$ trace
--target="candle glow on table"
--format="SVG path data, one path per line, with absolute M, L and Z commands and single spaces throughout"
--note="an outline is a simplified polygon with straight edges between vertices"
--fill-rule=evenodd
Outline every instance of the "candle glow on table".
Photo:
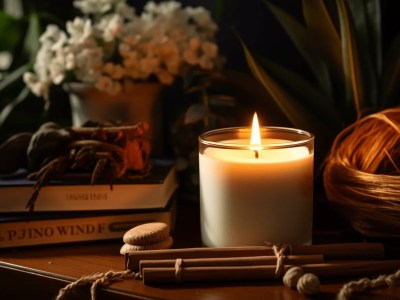
M 303 131 L 287 128 L 264 128 L 262 138 L 257 123 L 255 132 L 253 127 L 251 140 L 238 133 L 241 128 L 229 128 L 215 131 L 224 133 L 219 135 L 220 140 L 209 142 L 204 135 L 212 136 L 212 132 L 204 134 L 200 137 L 199 167 L 200 171 L 200 194 L 201 224 L 202 239 L 205 246 L 214 246 L 221 247 L 230 246 L 265 245 L 265 242 L 307 244 L 311 243 L 312 232 L 313 162 L 313 136 Z

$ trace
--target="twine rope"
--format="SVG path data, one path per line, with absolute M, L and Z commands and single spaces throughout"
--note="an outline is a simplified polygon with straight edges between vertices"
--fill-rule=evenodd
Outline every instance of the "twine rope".
M 136 273 L 129 270 L 125 271 L 118 271 L 120 272 L 109 271 L 105 273 L 97 273 L 90 275 L 85 275 L 80 278 L 74 282 L 70 283 L 65 287 L 59 290 L 56 300 L 61 300 L 77 288 L 84 285 L 91 284 L 90 292 L 91 294 L 91 300 L 96 300 L 96 290 L 98 286 L 107 286 L 114 282 L 119 281 L 126 279 L 141 279 L 140 273 Z
M 367 290 L 382 287 L 391 287 L 396 285 L 400 283 L 400 269 L 395 273 L 387 275 L 381 275 L 374 279 L 363 278 L 357 281 L 351 281 L 344 285 L 339 292 L 336 299 L 339 300 L 346 300 L 350 299 L 354 292 L 363 292 Z
M 277 259 L 275 273 L 275 278 L 278 278 L 285 273 L 285 266 L 286 254 L 290 254 L 292 250 L 290 245 L 282 243 L 283 244 L 277 244 L 269 243 L 267 242 L 266 244 L 272 247 L 272 248 Z
M 183 263 L 183 259 L 179 258 L 177 258 L 175 262 L 175 281 L 179 283 L 182 281 L 182 275 Z

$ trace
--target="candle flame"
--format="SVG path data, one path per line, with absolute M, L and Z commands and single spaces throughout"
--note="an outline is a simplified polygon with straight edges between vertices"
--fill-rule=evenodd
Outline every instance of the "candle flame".
M 255 151 L 256 157 L 257 159 L 258 157 L 258 151 L 262 149 L 261 144 L 261 137 L 259 124 L 258 120 L 257 113 L 255 113 L 253 119 L 251 135 L 250 144 L 250 149 L 254 151 Z

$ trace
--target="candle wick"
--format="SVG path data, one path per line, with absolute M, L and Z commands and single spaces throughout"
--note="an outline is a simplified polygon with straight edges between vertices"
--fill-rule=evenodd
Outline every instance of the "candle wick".
M 258 159 L 259 157 L 259 151 L 257 150 L 253 150 L 255 154 L 255 158 Z

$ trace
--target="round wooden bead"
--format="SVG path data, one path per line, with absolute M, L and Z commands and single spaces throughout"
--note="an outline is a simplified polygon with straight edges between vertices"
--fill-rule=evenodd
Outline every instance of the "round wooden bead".
M 301 293 L 305 295 L 310 296 L 318 294 L 320 290 L 320 283 L 319 278 L 314 274 L 310 273 L 306 273 L 302 276 L 301 276 L 297 283 L 297 290 Z
M 144 245 L 131 245 L 126 243 L 121 247 L 120 252 L 123 255 L 131 252 L 145 250 L 154 250 L 167 249 L 171 248 L 171 247 L 173 243 L 173 238 L 169 235 L 167 238 L 162 241 L 155 243 L 148 244 Z
M 283 279 L 283 281 L 284 285 L 290 288 L 295 289 L 296 289 L 298 281 L 303 274 L 305 273 L 303 269 L 300 267 L 292 267 L 284 274 Z
M 169 235 L 169 231 L 170 231 L 169 227 L 166 223 L 158 222 L 150 222 L 152 223 L 147 223 L 136 226 L 129 230 L 124 234 L 123 239 L 124 243 L 137 246 L 141 245 L 145 245 L 157 243 L 166 239 Z

